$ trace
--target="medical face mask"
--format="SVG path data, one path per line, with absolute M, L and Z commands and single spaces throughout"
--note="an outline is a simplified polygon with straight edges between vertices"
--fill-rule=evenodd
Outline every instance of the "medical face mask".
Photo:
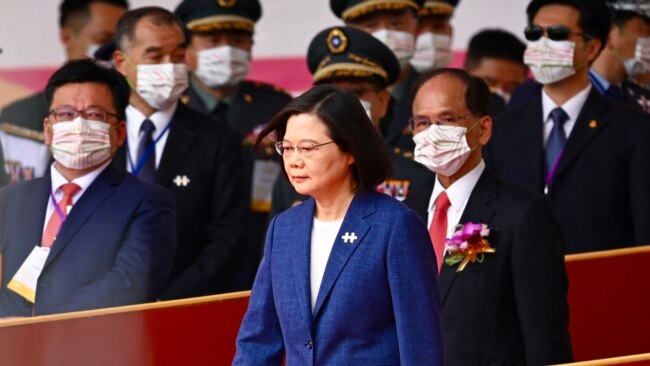
M 250 70 L 250 52 L 245 50 L 229 46 L 223 46 L 214 48 L 202 50 L 197 52 L 197 69 L 194 74 L 207 86 L 215 88 L 225 86 L 235 85 L 242 81 L 248 74 Z
M 635 52 L 634 57 L 629 59 L 624 60 L 624 65 L 628 78 L 635 78 L 649 71 L 650 71 L 650 37 L 637 37 Z
M 61 122 L 55 123 L 51 125 L 53 137 L 50 148 L 53 154 L 54 159 L 60 164 L 70 169 L 83 169 L 96 166 L 110 159 L 112 154 L 109 134 L 111 127 L 108 123 L 97 121 L 87 120 L 81 117 L 77 117 L 73 121 Z
M 492 91 L 494 93 L 503 99 L 506 104 L 508 104 L 511 97 L 511 93 L 506 92 L 501 89 L 497 88 L 493 88 Z
M 415 39 L 412 33 L 400 31 L 382 29 L 384 30 L 379 30 L 372 33 L 373 36 L 381 41 L 394 53 L 400 64 L 401 69 L 405 66 L 409 60 L 413 55 L 415 47 Z
M 372 108 L 372 104 L 371 102 L 360 99 L 360 102 L 366 113 L 372 122 L 372 114 L 371 110 Z
M 552 40 L 547 37 L 542 37 L 536 41 L 529 41 L 527 48 L 524 54 L 524 63 L 530 67 L 536 81 L 542 84 L 550 84 L 567 78 L 576 73 L 573 65 L 574 51 L 576 46 L 575 42 L 569 41 L 556 41 Z
M 415 145 L 414 156 L 416 161 L 422 164 L 435 173 L 446 177 L 451 176 L 457 172 L 465 163 L 468 159 L 471 153 L 477 146 L 470 148 L 467 143 L 466 134 L 479 123 L 480 119 L 469 128 L 454 126 L 431 125 L 428 129 L 417 134 L 413 138 Z
M 415 52 L 409 62 L 418 72 L 422 73 L 434 69 L 444 68 L 450 63 L 452 58 L 451 45 L 451 37 L 446 35 L 437 34 L 429 32 L 418 35 L 415 45 Z
M 166 63 L 164 64 L 145 64 L 137 65 L 137 78 L 136 91 L 145 102 L 154 109 L 159 110 L 169 107 L 179 99 L 188 86 L 188 78 L 186 64 L 178 64 Z

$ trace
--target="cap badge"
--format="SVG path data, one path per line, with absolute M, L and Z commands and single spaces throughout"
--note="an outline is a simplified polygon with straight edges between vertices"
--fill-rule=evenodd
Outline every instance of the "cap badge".
M 222 7 L 225 8 L 229 8 L 235 6 L 237 2 L 237 0 L 216 0 L 217 4 Z
M 344 52 L 347 48 L 348 44 L 348 40 L 346 36 L 341 29 L 336 28 L 331 30 L 327 38 L 327 45 L 331 53 L 336 54 Z

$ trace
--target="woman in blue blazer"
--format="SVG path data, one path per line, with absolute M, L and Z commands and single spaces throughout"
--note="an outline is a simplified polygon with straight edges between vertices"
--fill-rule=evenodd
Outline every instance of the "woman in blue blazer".
M 442 365 L 442 343 L 435 257 L 426 227 L 414 212 L 389 196 L 375 192 L 373 188 L 387 176 L 391 168 L 381 140 L 355 94 L 327 86 L 317 86 L 295 99 L 270 122 L 259 138 L 274 132 L 278 141 L 276 147 L 283 159 L 286 175 L 299 193 L 311 196 L 308 200 L 273 218 L 268 231 L 263 258 L 252 291 L 249 307 L 238 336 L 234 365 L 280 365 L 284 354 L 288 365 Z

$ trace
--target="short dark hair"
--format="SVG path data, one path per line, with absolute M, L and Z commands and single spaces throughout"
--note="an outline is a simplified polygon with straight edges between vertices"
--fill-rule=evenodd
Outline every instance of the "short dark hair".
M 639 18 L 645 22 L 646 24 L 650 24 L 650 18 L 643 16 L 636 12 L 623 10 L 612 10 L 612 18 L 613 24 L 619 28 L 623 28 L 626 24 L 626 23 L 635 18 Z
M 452 68 L 443 68 L 441 69 L 435 69 L 421 75 L 413 85 L 413 95 L 415 96 L 425 83 L 430 80 L 443 75 L 452 77 L 460 81 L 466 86 L 465 97 L 465 102 L 466 106 L 472 115 L 481 117 L 489 115 L 488 109 L 490 93 L 487 85 L 481 78 L 473 76 L 464 70 Z
M 524 53 L 527 46 L 513 34 L 500 29 L 486 29 L 477 33 L 471 38 L 468 46 L 466 59 L 464 65 L 466 70 L 470 70 L 478 67 L 484 58 L 491 58 L 505 60 L 515 62 L 521 64 L 524 68 L 528 68 L 524 63 Z
M 113 5 L 127 9 L 129 8 L 129 4 L 127 0 L 63 0 L 60 5 L 59 10 L 59 25 L 62 29 L 65 26 L 70 24 L 71 20 L 76 18 L 81 19 L 88 19 L 90 16 L 90 5 L 94 3 L 104 3 Z
M 357 191 L 367 191 L 374 190 L 376 186 L 389 177 L 392 172 L 392 165 L 381 138 L 363 108 L 358 98 L 353 92 L 336 88 L 328 85 L 317 85 L 294 99 L 272 119 L 258 137 L 256 147 L 260 145 L 263 138 L 275 131 L 277 141 L 283 141 L 286 131 L 287 123 L 290 117 L 301 114 L 311 114 L 316 116 L 326 125 L 329 136 L 343 152 L 349 153 L 354 157 L 355 161 L 352 171 Z
M 548 5 L 562 5 L 571 7 L 575 9 L 579 12 L 579 19 L 578 24 L 582 32 L 601 41 L 601 50 L 606 46 L 612 22 L 610 12 L 604 1 L 600 0 L 534 0 L 528 4 L 527 10 L 528 23 L 532 24 L 534 18 L 541 7 Z
M 149 6 L 135 9 L 128 11 L 122 16 L 118 22 L 115 36 L 116 48 L 124 52 L 135 35 L 135 29 L 139 21 L 146 18 L 154 24 L 158 26 L 163 25 L 177 25 L 182 32 L 184 32 L 185 27 L 178 17 L 168 10 L 157 6 Z
M 58 88 L 71 83 L 97 83 L 105 85 L 109 88 L 113 97 L 113 102 L 118 120 L 126 120 L 125 112 L 129 103 L 130 89 L 126 78 L 114 70 L 105 68 L 90 59 L 81 59 L 67 62 L 50 77 L 45 88 L 45 97 L 48 108 L 50 109 L 54 94 Z

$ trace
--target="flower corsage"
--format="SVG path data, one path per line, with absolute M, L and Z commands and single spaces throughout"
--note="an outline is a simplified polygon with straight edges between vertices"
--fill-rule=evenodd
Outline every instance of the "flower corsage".
M 485 253 L 495 253 L 495 249 L 491 247 L 486 238 L 489 236 L 490 230 L 488 226 L 484 224 L 476 224 L 469 222 L 464 225 L 458 225 L 452 237 L 445 242 L 445 249 L 449 254 L 445 259 L 445 263 L 450 266 L 454 265 L 460 262 L 460 264 L 456 271 L 459 272 L 463 271 L 467 264 L 476 262 L 483 263 Z

